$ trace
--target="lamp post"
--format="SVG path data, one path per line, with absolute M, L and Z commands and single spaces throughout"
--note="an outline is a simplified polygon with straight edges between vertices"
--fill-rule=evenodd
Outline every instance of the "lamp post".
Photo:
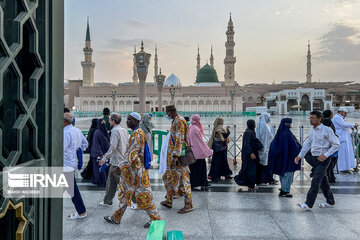
M 235 110 L 234 100 L 235 92 L 236 92 L 235 88 L 231 88 L 233 89 L 230 89 L 231 105 L 231 111 L 234 112 Z
M 116 92 L 117 91 L 113 90 L 111 91 L 112 103 L 112 111 L 115 112 L 115 106 Z
M 165 76 L 161 72 L 161 67 L 160 69 L 160 74 L 156 76 L 156 80 L 158 91 L 158 111 L 161 112 L 162 112 L 162 95 L 163 87 L 165 80 Z
M 141 41 L 141 51 L 137 53 L 134 54 L 134 55 L 136 62 L 137 72 L 139 80 L 139 113 L 143 116 L 145 112 L 146 108 L 146 85 L 145 87 L 147 72 L 148 74 L 148 68 L 150 61 L 151 54 L 149 54 L 145 52 L 144 51 L 143 41 Z
M 170 105 L 175 105 L 175 103 L 174 99 L 176 91 L 174 87 L 171 87 L 169 90 L 171 96 L 171 100 Z

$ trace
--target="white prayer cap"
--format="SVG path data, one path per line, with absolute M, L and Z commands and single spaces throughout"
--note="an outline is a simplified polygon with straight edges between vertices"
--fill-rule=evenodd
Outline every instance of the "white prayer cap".
M 136 120 L 141 121 L 141 115 L 140 114 L 136 112 L 133 112 L 129 115 L 131 116 L 136 119 Z
M 340 112 L 341 111 L 347 113 L 348 111 L 345 107 L 341 107 L 337 110 Z

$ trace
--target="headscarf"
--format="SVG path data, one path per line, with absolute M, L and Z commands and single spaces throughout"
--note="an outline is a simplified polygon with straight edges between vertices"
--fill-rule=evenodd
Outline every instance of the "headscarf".
M 90 153 L 92 145 L 94 134 L 97 128 L 98 128 L 98 124 L 97 123 L 98 119 L 97 118 L 93 118 L 92 121 L 92 123 L 90 128 L 88 132 L 87 139 L 88 143 L 88 147 L 85 152 L 86 153 Z
M 199 129 L 203 137 L 204 135 L 204 133 L 201 122 L 200 121 L 200 116 L 196 114 L 192 116 L 191 119 L 191 124 L 190 129 L 192 125 L 193 126 L 197 126 Z
M 256 132 L 256 136 L 260 141 L 263 144 L 264 148 L 260 150 L 259 149 L 259 153 L 260 163 L 265 166 L 266 166 L 268 162 L 268 156 L 270 145 L 274 137 L 274 136 L 268 124 L 270 119 L 270 114 L 263 112 L 260 116 L 257 123 Z
M 105 120 L 101 119 L 98 119 L 97 124 L 98 122 L 98 128 L 95 132 L 91 149 L 91 153 L 89 154 L 93 157 L 96 157 L 104 155 L 108 150 L 110 146 L 110 138 L 107 131 L 106 126 Z
M 98 127 L 98 122 L 97 124 L 98 119 L 97 118 L 93 118 L 92 121 L 92 123 L 90 129 L 92 128 L 97 129 Z
M 287 172 L 295 172 L 296 170 L 300 170 L 301 166 L 300 164 L 295 164 L 294 160 L 299 153 L 301 149 L 301 145 L 291 131 L 288 125 L 292 123 L 291 117 L 282 119 L 276 134 L 270 146 L 269 152 L 268 163 L 269 174 L 276 174 L 282 176 Z
M 110 141 L 110 137 L 107 131 L 106 122 L 105 119 L 98 119 L 97 121 L 98 129 L 102 134 L 103 135 L 109 140 L 107 141 Z M 105 121 L 104 123 L 101 122 Z
M 255 125 L 256 125 L 254 120 L 253 119 L 249 119 L 247 122 L 247 129 L 255 132 Z
M 223 118 L 218 117 L 214 122 L 214 124 L 211 136 L 209 140 L 208 145 L 211 149 L 212 148 L 213 143 L 216 136 L 218 136 L 219 137 L 221 141 L 225 141 L 223 134 L 226 134 L 227 132 L 223 127 L 224 122 Z M 219 135 L 216 135 L 217 134 Z
M 140 124 L 141 129 L 143 130 L 145 134 L 151 133 L 151 131 L 154 127 L 153 123 L 149 120 L 152 118 L 148 115 L 150 114 L 145 113 Z

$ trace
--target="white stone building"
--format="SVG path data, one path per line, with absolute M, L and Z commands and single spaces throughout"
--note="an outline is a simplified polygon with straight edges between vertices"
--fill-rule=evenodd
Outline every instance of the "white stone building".
M 285 90 L 278 92 L 271 92 L 266 98 L 266 104 L 268 108 L 272 107 L 276 107 L 277 113 L 280 114 L 289 114 L 293 112 L 306 112 L 310 111 L 317 110 L 323 111 L 332 108 L 332 94 L 326 94 L 325 89 L 303 88 L 298 88 L 294 89 Z

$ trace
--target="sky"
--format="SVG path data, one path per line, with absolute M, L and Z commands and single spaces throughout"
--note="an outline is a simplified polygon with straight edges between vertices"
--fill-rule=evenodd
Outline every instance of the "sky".
M 235 34 L 235 80 L 241 85 L 252 83 L 269 83 L 285 81 L 305 81 L 307 45 L 309 39 L 311 44 L 313 81 L 360 81 L 360 0 L 195 0 L 65 0 L 65 79 L 82 79 L 81 61 L 84 59 L 83 50 L 85 38 L 87 17 L 90 17 L 90 30 L 95 66 L 95 82 L 108 82 L 116 84 L 122 82 L 132 82 L 133 51 L 135 44 L 139 48 L 142 39 L 144 43 L 145 51 L 152 54 L 147 78 L 147 82 L 153 82 L 154 70 L 154 48 L 157 44 L 159 64 L 164 75 L 169 76 L 173 73 L 180 79 L 183 85 L 193 85 L 196 79 L 196 65 L 197 47 L 200 47 L 201 66 L 205 65 L 210 56 L 210 49 L 212 44 L 214 56 L 214 66 L 220 81 L 224 81 L 224 67 L 226 32 L 230 11 L 233 19 Z

